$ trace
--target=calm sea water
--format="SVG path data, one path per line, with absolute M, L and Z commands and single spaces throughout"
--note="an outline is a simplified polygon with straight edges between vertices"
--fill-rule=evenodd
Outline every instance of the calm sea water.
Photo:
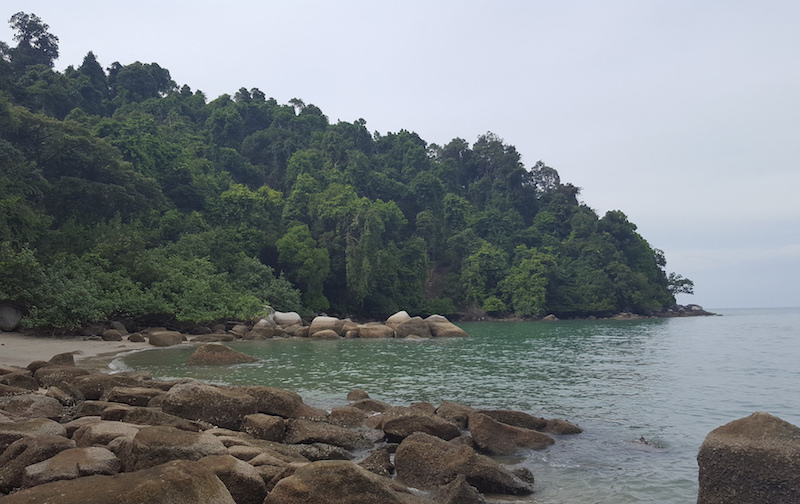
M 536 475 L 535 495 L 510 502 L 561 503 L 685 503 L 697 501 L 697 451 L 707 433 L 720 425 L 762 410 L 800 426 L 800 308 L 716 310 L 724 316 L 624 321 L 563 321 L 552 323 L 462 323 L 470 338 L 420 341 L 380 340 L 307 341 L 293 339 L 230 344 L 238 350 L 259 357 L 259 363 L 223 368 L 188 368 L 184 364 L 192 351 L 188 348 L 140 352 L 115 361 L 111 367 L 147 370 L 161 378 L 189 376 L 221 383 L 269 385 L 295 390 L 310 404 L 327 408 L 344 405 L 348 390 L 363 387 L 375 398 L 402 406 L 418 400 L 438 404 L 448 399 L 480 408 L 507 408 L 523 410 L 538 416 L 565 418 L 582 426 L 584 434 L 558 437 L 556 444 L 544 451 L 530 451 L 503 462 L 527 467 Z

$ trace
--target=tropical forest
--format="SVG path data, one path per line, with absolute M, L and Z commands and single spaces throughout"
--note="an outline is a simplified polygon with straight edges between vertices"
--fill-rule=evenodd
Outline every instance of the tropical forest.
M 526 168 L 517 149 L 492 132 L 471 141 L 455 138 L 443 145 L 428 142 L 410 129 L 383 133 L 369 131 L 365 119 L 332 123 L 320 107 L 297 98 L 281 104 L 257 88 L 242 88 L 214 98 L 176 81 L 156 62 L 101 65 L 93 51 L 62 72 L 54 69 L 59 39 L 37 15 L 20 12 L 10 18 L 14 39 L 0 44 L 0 300 L 24 309 L 24 327 L 69 330 L 94 322 L 117 318 L 198 323 L 233 319 L 250 320 L 270 309 L 371 318 L 406 310 L 410 313 L 536 319 L 549 314 L 568 318 L 609 316 L 621 312 L 656 314 L 674 305 L 676 293 L 692 293 L 692 281 L 667 271 L 664 254 L 646 241 L 621 210 L 599 215 L 580 200 L 580 188 L 562 181 L 557 170 L 540 161 Z

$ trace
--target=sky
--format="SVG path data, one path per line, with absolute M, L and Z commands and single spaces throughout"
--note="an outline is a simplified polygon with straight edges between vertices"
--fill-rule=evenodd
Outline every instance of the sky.
M 0 14 L 7 19 L 19 11 L 37 14 L 60 40 L 56 70 L 79 65 L 88 51 L 93 51 L 102 65 L 155 62 L 169 70 L 175 83 L 204 91 L 209 100 L 254 86 L 283 104 L 295 97 L 321 108 L 331 122 L 365 119 L 370 132 L 413 131 L 429 143 L 445 144 L 456 137 L 472 142 L 489 130 L 517 149 L 528 169 L 540 160 L 559 171 L 562 181 L 581 187 L 580 199 L 601 216 L 611 209 L 624 212 L 651 246 L 665 251 L 668 269 L 694 281 L 694 296 L 679 295 L 678 302 L 700 304 L 707 309 L 800 306 L 800 138 L 800 3 L 795 0 L 741 0 L 473 1 L 406 0 L 402 2 L 297 0 L 287 1 L 161 1 L 2 0 Z M 3 24 L 0 39 L 14 46 L 12 29 Z

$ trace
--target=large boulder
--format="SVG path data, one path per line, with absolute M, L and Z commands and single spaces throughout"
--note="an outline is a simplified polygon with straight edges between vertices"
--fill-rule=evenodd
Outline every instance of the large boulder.
M 477 412 L 470 415 L 468 424 L 475 446 L 481 451 L 494 455 L 503 455 L 512 454 L 522 449 L 532 449 L 536 450 L 543 449 L 554 443 L 553 439 L 547 435 L 531 429 L 516 427 L 497 421 L 487 415 Z
M 469 446 L 452 444 L 437 437 L 422 433 L 415 433 L 403 440 L 397 449 L 394 461 L 397 478 L 402 482 L 410 486 L 425 489 L 435 489 L 452 481 L 459 475 L 463 475 L 467 483 L 484 493 L 491 493 L 513 495 L 528 495 L 532 493 L 532 484 L 521 479 L 489 457 L 475 453 Z
M 14 331 L 18 326 L 23 316 L 22 310 L 18 307 L 12 304 L 6 303 L 0 303 L 0 331 Z
M 317 316 L 312 321 L 309 328 L 309 336 L 311 337 L 317 332 L 325 330 L 331 330 L 337 333 L 337 335 L 341 336 L 344 325 L 344 321 L 334 317 L 326 316 Z
M 198 462 L 216 475 L 224 484 L 237 504 L 261 504 L 268 493 L 265 483 L 258 471 L 251 465 L 230 455 L 212 455 L 201 458 Z
M 301 396 L 295 392 L 288 390 L 274 387 L 258 386 L 245 386 L 235 389 L 253 397 L 256 402 L 256 412 L 287 418 L 294 418 L 317 419 L 327 417 L 327 412 L 321 409 L 315 408 L 305 404 Z
M 26 437 L 32 437 L 46 435 L 67 436 L 67 430 L 65 426 L 55 421 L 44 418 L 33 419 L 15 422 L 0 423 L 0 455 L 11 444 L 19 439 Z
M 22 438 L 9 445 L 0 456 L 0 492 L 8 492 L 13 489 L 21 486 L 24 469 L 28 466 L 46 460 L 67 449 L 75 447 L 75 442 L 62 436 L 50 435 L 39 436 Z
M 286 434 L 283 442 L 290 444 L 305 444 L 322 443 L 340 447 L 349 450 L 370 447 L 372 444 L 366 437 L 352 430 L 342 427 L 323 422 L 316 422 L 300 419 L 291 419 L 286 424 Z
M 120 403 L 132 406 L 146 407 L 152 398 L 165 393 L 164 391 L 155 388 L 143 387 L 112 387 L 110 390 L 106 390 L 100 400 Z
M 48 459 L 28 466 L 24 469 L 22 479 L 22 487 L 26 488 L 54 481 L 74 479 L 80 477 L 101 474 L 117 474 L 120 470 L 120 461 L 115 454 L 105 447 L 94 447 L 73 448 L 67 449 Z
M 495 409 L 493 410 L 479 410 L 479 412 L 490 417 L 499 422 L 516 427 L 541 431 L 546 429 L 548 421 L 543 418 L 534 416 L 521 411 L 502 409 Z
M 165 413 L 159 409 L 155 408 L 120 405 L 121 406 L 111 406 L 104 409 L 100 416 L 102 420 L 121 422 L 140 425 L 154 425 L 169 426 L 188 431 L 196 432 L 204 430 L 208 427 L 200 422 L 189 420 Z
M 141 381 L 131 376 L 120 374 L 95 373 L 90 375 L 77 377 L 70 382 L 74 388 L 81 393 L 86 400 L 100 400 L 106 392 L 116 387 L 136 387 L 141 385 Z
M 431 315 L 424 320 L 428 324 L 431 333 L 433 337 L 465 337 L 469 335 L 461 328 L 452 323 L 446 317 L 439 315 Z
M 103 445 L 107 445 L 117 438 L 124 437 L 133 438 L 143 426 L 123 422 L 113 421 L 94 420 L 86 422 L 75 430 L 72 437 L 78 447 L 86 447 Z
M 699 480 L 698 504 L 719 504 L 728 503 L 749 504 L 766 503 L 787 504 L 800 502 L 800 428 L 764 412 L 757 412 L 747 417 L 733 421 L 710 432 L 706 437 L 698 452 Z
M 413 494 L 407 489 L 395 483 L 391 479 L 379 476 L 350 462 L 344 461 L 319 461 L 296 468 L 291 476 L 281 479 L 264 500 L 264 504 L 297 504 L 301 503 L 318 504 L 366 504 L 371 503 L 394 504 L 414 504 L 433 503 L 427 498 Z
M 383 421 L 382 428 L 386 436 L 387 441 L 392 442 L 399 442 L 416 432 L 421 432 L 432 435 L 445 440 L 450 440 L 460 436 L 460 430 L 457 425 L 440 417 L 409 410 L 403 414 L 395 415 L 390 415 Z
M 172 427 L 162 426 L 148 426 L 140 429 L 134 437 L 123 442 L 118 454 L 122 464 L 123 471 L 130 472 L 153 467 L 172 460 L 197 460 L 210 455 L 227 455 L 227 450 L 223 443 L 216 437 L 210 434 L 183 431 Z
M 179 460 L 145 470 L 132 473 L 121 473 L 110 476 L 102 475 L 89 476 L 72 480 L 58 481 L 23 490 L 2 498 L 3 504 L 42 504 L 47 503 L 70 504 L 185 504 L 192 503 L 215 504 L 236 504 L 227 488 L 215 474 L 202 465 L 195 462 Z
M 402 339 L 411 336 L 417 336 L 423 338 L 428 338 L 432 337 L 429 325 L 420 317 L 413 317 L 401 323 L 395 327 L 395 336 Z
M 158 347 L 164 347 L 177 345 L 182 343 L 184 338 L 180 332 L 174 331 L 154 331 L 149 334 L 148 339 L 149 344 Z
M 275 323 L 280 326 L 286 327 L 296 325 L 302 325 L 302 319 L 298 313 L 294 312 L 283 312 L 275 311 L 272 317 Z
M 28 394 L 12 396 L 0 397 L 0 410 L 4 411 L 22 418 L 33 418 L 42 417 L 46 418 L 57 419 L 61 417 L 63 412 L 63 406 L 57 399 L 37 394 Z
M 227 346 L 220 343 L 209 343 L 199 347 L 193 352 L 186 365 L 195 366 L 224 366 L 238 364 L 258 362 L 257 358 L 248 355 L 237 351 Z
M 282 442 L 286 435 L 286 422 L 282 417 L 258 413 L 245 416 L 242 425 L 242 429 L 248 434 L 256 438 L 269 441 Z
M 371 322 L 361 325 L 358 330 L 360 337 L 369 339 L 380 338 L 394 338 L 394 329 L 384 324 L 377 322 Z
M 242 419 L 247 415 L 258 412 L 256 408 L 256 400 L 245 392 L 237 389 L 211 386 L 195 382 L 174 385 L 167 393 L 162 402 L 162 410 L 166 413 L 190 420 L 207 422 L 220 427 L 237 430 L 241 427 Z
M 407 312 L 403 310 L 396 313 L 387 318 L 385 325 L 386 325 L 394 329 L 402 323 L 408 321 L 411 317 Z

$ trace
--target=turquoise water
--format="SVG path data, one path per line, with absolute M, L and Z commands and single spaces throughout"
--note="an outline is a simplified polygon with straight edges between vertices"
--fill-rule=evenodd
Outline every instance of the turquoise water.
M 471 337 L 414 342 L 399 340 L 349 340 L 331 341 L 283 340 L 230 344 L 238 350 L 258 357 L 260 362 L 228 368 L 189 368 L 184 365 L 192 348 L 141 352 L 113 362 L 114 367 L 146 370 L 161 378 L 189 376 L 221 383 L 270 385 L 295 390 L 311 405 L 329 408 L 346 404 L 345 396 L 351 388 L 364 388 L 375 398 L 399 405 L 421 400 L 437 404 L 448 399 L 480 408 L 507 408 L 523 410 L 539 416 L 564 418 L 582 426 L 584 434 L 558 437 L 555 445 L 544 451 L 530 451 L 504 462 L 525 465 L 536 475 L 535 495 L 518 502 L 555 503 L 694 503 L 697 492 L 697 451 L 706 434 L 716 427 L 758 411 L 765 411 L 800 426 L 800 309 L 755 309 L 751 310 L 717 310 L 724 316 L 623 321 L 563 321 L 552 323 L 463 323 Z

